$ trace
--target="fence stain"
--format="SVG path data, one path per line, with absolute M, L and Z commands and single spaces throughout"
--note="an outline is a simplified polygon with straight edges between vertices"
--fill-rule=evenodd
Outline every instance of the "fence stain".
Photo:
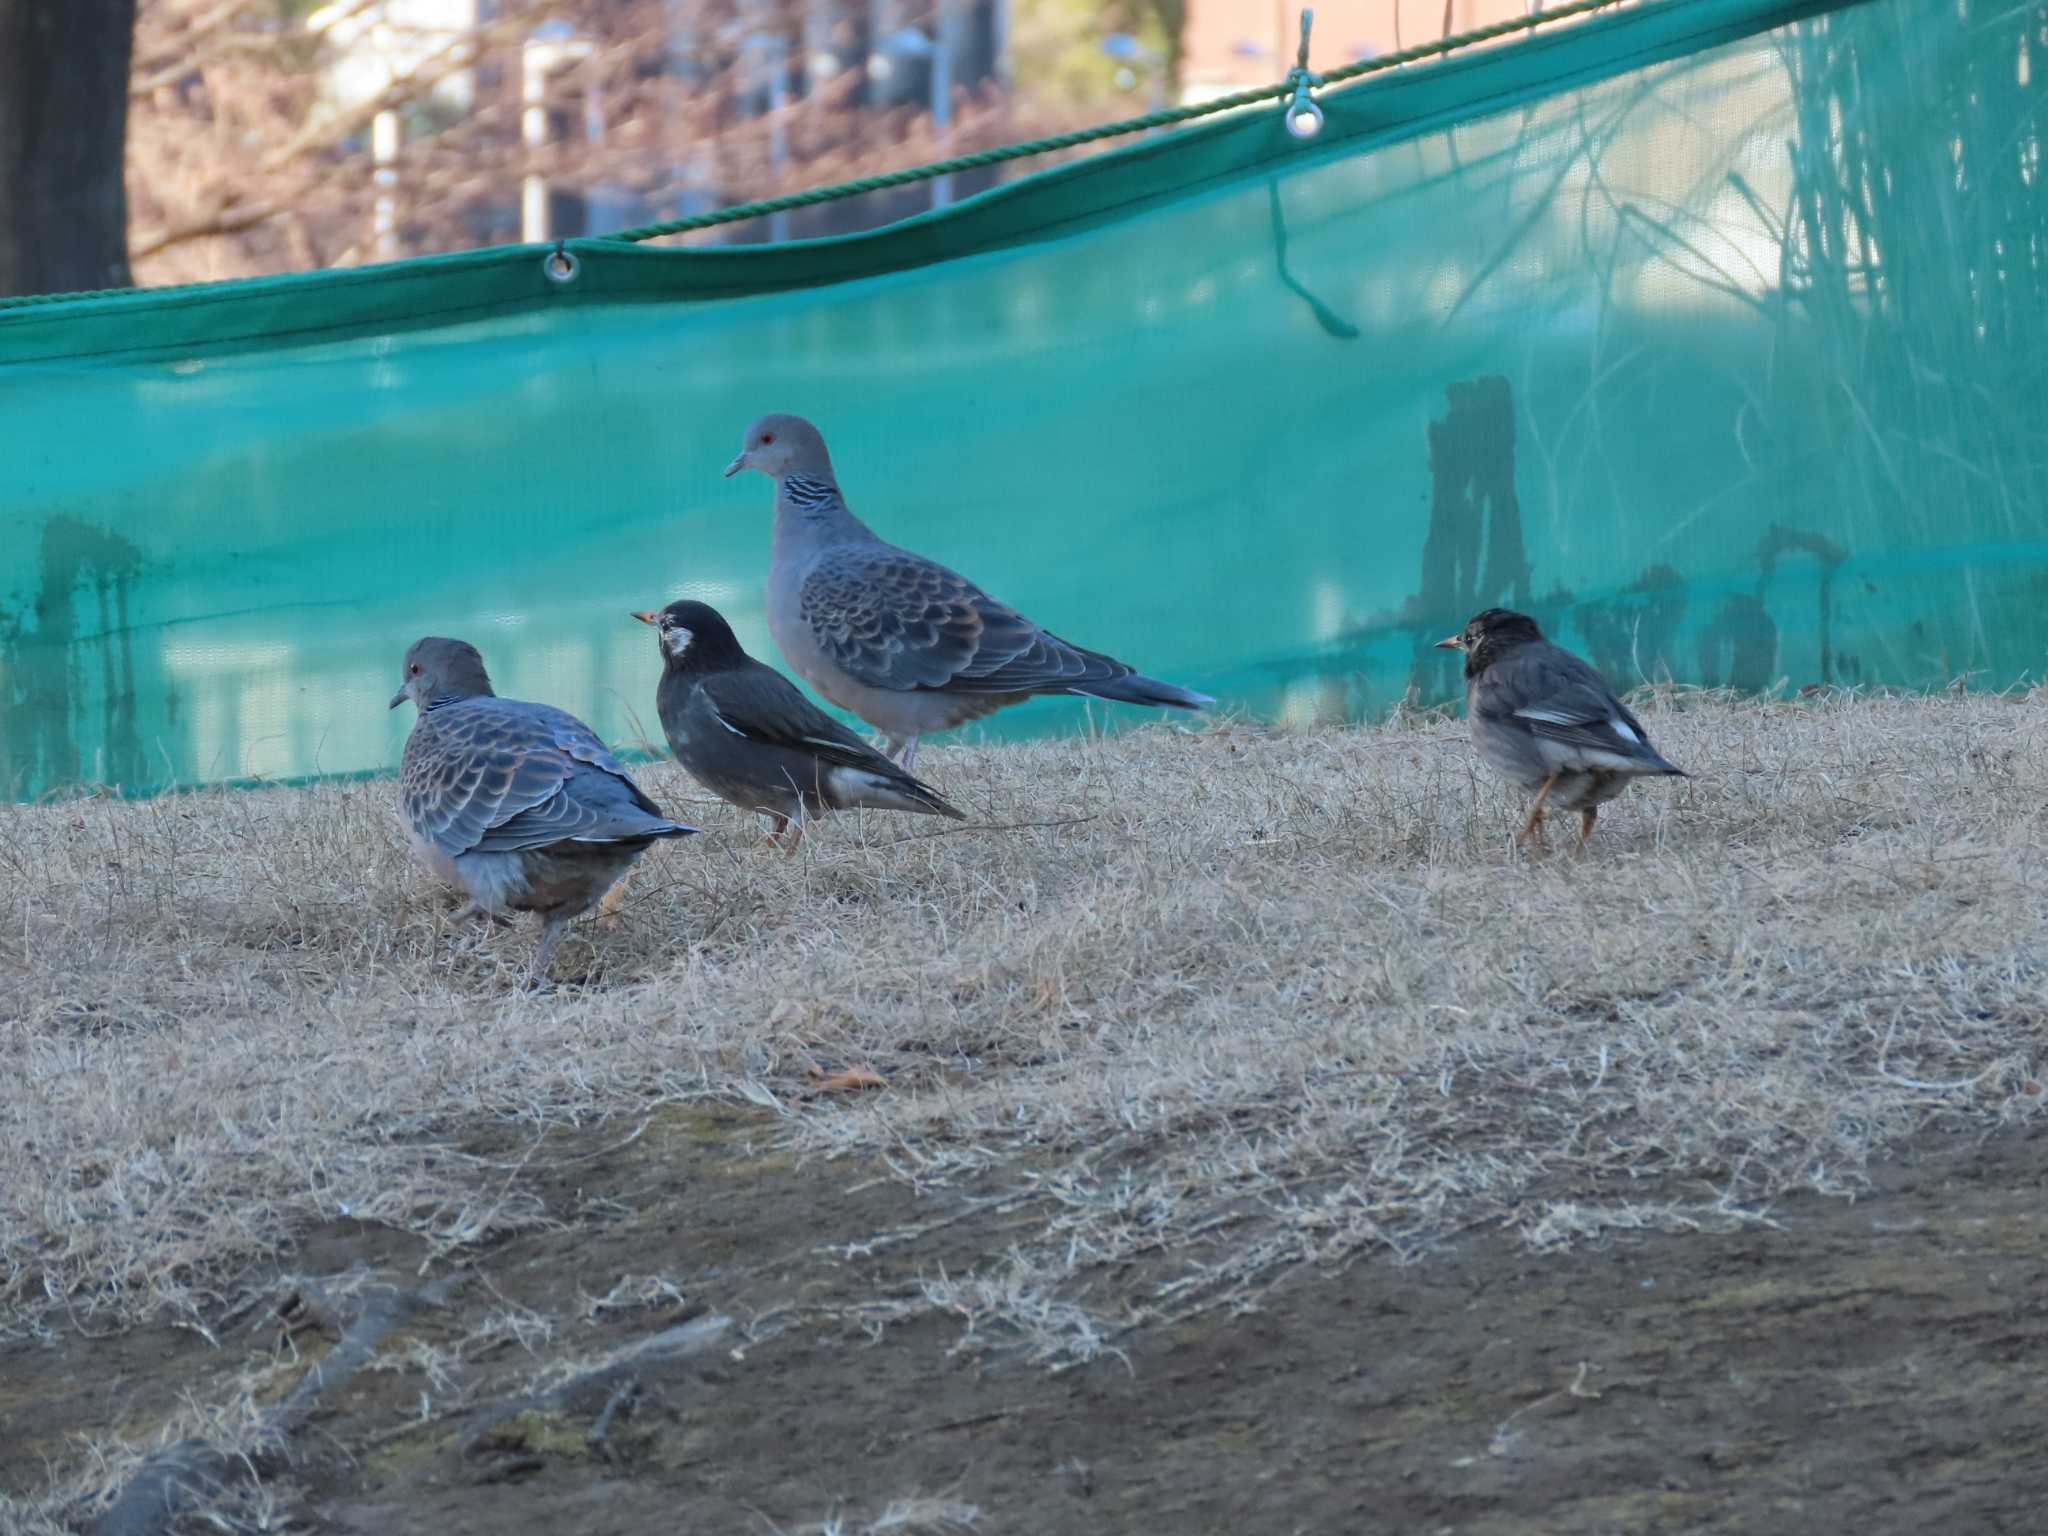
M 13 790 L 88 782 L 133 783 L 145 775 L 144 753 L 138 719 L 134 641 L 129 619 L 130 595 L 146 564 L 140 550 L 124 537 L 62 513 L 46 521 L 40 539 L 37 589 L 26 613 L 0 610 L 0 690 L 8 704 L 0 728 L 0 763 Z M 85 762 L 78 736 L 97 683 L 98 723 L 92 734 L 92 762 Z M 79 588 L 85 587 L 99 622 L 95 636 L 79 639 Z
M 1431 480 L 1429 523 L 1423 549 L 1420 588 L 1410 607 L 1416 620 L 1409 687 L 1411 697 L 1433 701 L 1462 693 L 1456 660 L 1433 646 L 1447 620 L 1453 626 L 1483 608 L 1502 603 L 1529 606 L 1531 579 L 1515 482 L 1515 423 L 1512 391 L 1506 377 L 1489 375 L 1448 385 L 1446 416 L 1429 424 L 1427 435 Z

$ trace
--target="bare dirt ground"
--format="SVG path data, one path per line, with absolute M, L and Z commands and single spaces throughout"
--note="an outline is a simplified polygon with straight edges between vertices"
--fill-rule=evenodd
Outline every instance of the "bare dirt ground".
M 1526 860 L 1506 848 L 1514 805 L 1473 773 L 1461 729 L 1441 723 L 1287 736 L 1239 727 L 937 755 L 934 778 L 973 804 L 983 831 L 847 818 L 786 861 L 662 769 L 648 783 L 713 830 L 636 881 L 624 916 L 563 953 L 590 975 L 543 998 L 509 992 L 532 934 L 448 925 L 448 900 L 405 867 L 378 786 L 17 810 L 0 833 L 0 963 L 20 980 L 0 1014 L 0 1529 L 31 1531 L 1798 1531 L 2035 1530 L 2048 1498 L 2044 1196 L 2043 735 L 2032 699 L 1823 700 L 1773 705 L 1671 697 L 1647 721 L 1696 781 L 1631 793 L 1587 859 Z

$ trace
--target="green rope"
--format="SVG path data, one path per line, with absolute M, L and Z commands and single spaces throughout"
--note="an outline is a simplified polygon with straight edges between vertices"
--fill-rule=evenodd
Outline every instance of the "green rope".
M 1300 66 L 1281 83 L 1250 89 L 1194 105 L 1165 109 L 1104 125 L 985 150 L 882 175 L 860 178 L 798 193 L 729 206 L 716 211 L 630 229 L 604 238 L 622 242 L 641 242 L 913 184 L 942 176 L 1192 121 L 1215 114 L 1292 96 L 1302 83 L 1334 84 L 1417 62 L 1619 4 L 1622 0 L 1570 0 L 1563 4 L 1311 76 Z M 0 297 L 0 311 L 47 304 L 136 294 L 144 289 L 126 288 Z M 217 285 L 202 283 L 149 288 L 151 296 L 194 290 Z
M 132 296 L 145 292 L 155 295 L 188 291 L 220 285 L 216 283 L 189 283 L 144 289 L 134 286 L 96 290 L 68 290 L 26 295 L 0 296 L 0 312 L 62 302 L 91 300 L 121 296 Z
M 622 231 L 604 238 L 622 242 L 642 242 L 922 182 L 947 175 L 1196 120 L 1203 117 L 1294 95 L 1304 69 L 1297 69 L 1282 83 L 1254 88 L 1193 105 L 1165 109 L 1108 124 L 966 154 L 899 171 L 857 179 Z M 1571 0 L 1564 4 L 1331 70 L 1313 79 L 1319 84 L 1332 84 L 1410 64 L 1617 4 L 1621 0 Z

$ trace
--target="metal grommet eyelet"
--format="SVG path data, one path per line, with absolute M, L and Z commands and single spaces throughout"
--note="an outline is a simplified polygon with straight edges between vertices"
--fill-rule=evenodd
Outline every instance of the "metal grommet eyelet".
M 575 281 L 580 274 L 581 264 L 579 258 L 563 245 L 559 244 L 543 258 L 543 271 L 548 280 L 559 285 L 566 285 Z

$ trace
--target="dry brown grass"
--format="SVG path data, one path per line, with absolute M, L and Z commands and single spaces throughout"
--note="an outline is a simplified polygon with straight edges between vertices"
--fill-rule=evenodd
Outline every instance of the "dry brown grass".
M 961 1319 L 961 1342 L 1064 1365 L 1114 1351 L 1128 1330 L 1255 1298 L 1286 1268 L 1376 1252 L 1414 1261 L 1449 1232 L 1492 1223 L 1539 1247 L 1635 1228 L 1761 1221 L 1784 1191 L 1854 1192 L 1867 1160 L 1936 1113 L 1993 1123 L 2042 1103 L 2045 718 L 2033 698 L 1958 696 L 1753 703 L 1669 695 L 1646 706 L 1660 746 L 1699 777 L 1635 789 L 1606 817 L 1591 857 L 1528 862 L 1508 848 L 1518 805 L 1476 771 L 1461 725 L 1439 721 L 1289 735 L 1238 725 L 932 754 L 923 766 L 988 828 L 881 815 L 838 818 L 789 860 L 663 765 L 643 781 L 710 831 L 644 862 L 619 921 L 566 942 L 556 970 L 593 974 L 546 997 L 514 991 L 533 933 L 449 924 L 451 900 L 408 865 L 382 784 L 57 805 L 0 812 L 0 1053 L 0 1329 L 14 1336 L 172 1317 L 204 1330 L 271 1276 L 299 1224 L 343 1212 L 426 1236 L 444 1253 L 543 1219 L 520 1160 L 465 1151 L 480 1121 L 549 1127 L 704 1097 L 764 1105 L 762 1135 L 811 1160 L 864 1152 L 905 1180 L 1014 1213 L 1009 1250 L 861 1309 L 869 1327 L 933 1308 Z M 816 1074 L 865 1063 L 888 1078 L 884 1091 L 816 1096 Z M 655 1273 L 608 1297 L 563 1297 L 564 1317 L 662 1295 Z M 861 1245 L 916 1249 L 915 1226 Z M 506 1316 L 508 1337 L 549 1323 Z

